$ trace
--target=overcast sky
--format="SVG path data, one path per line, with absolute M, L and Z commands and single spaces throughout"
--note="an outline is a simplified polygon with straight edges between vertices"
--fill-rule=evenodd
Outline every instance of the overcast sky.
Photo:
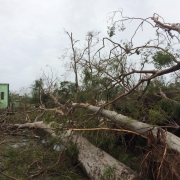
M 107 19 L 108 13 L 123 8 L 124 15 L 134 17 L 150 17 L 156 12 L 164 18 L 166 22 L 180 22 L 180 0 L 99 0 L 0 0 L 0 83 L 9 83 L 11 91 L 18 91 L 23 87 L 29 87 L 33 82 L 33 81 L 41 76 L 42 70 L 46 71 L 48 65 L 57 70 L 60 79 L 64 80 L 62 75 L 64 71 L 63 63 L 58 58 L 63 54 L 63 50 L 69 46 L 69 39 L 64 33 L 64 29 L 73 33 L 74 38 L 80 40 L 84 40 L 87 32 L 92 30 L 101 31 L 101 37 L 107 36 Z M 150 33 L 147 32 L 148 37 Z

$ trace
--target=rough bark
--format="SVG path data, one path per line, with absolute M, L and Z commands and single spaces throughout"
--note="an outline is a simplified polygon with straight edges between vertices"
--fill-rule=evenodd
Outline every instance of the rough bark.
M 138 179 L 138 174 L 125 165 L 118 161 L 114 158 L 102 150 L 98 148 L 93 145 L 86 139 L 80 135 L 73 134 L 71 130 L 68 130 L 60 136 L 62 140 L 66 145 L 69 140 L 69 137 L 75 143 L 76 143 L 78 151 L 78 162 L 79 160 L 81 166 L 85 171 L 90 178 L 90 179 L 97 180 L 104 180 L 105 178 L 105 171 L 109 168 L 111 168 L 113 174 L 109 174 L 111 179 L 118 180 L 133 180 Z M 22 124 L 16 124 L 13 126 L 20 128 L 40 128 L 51 134 L 54 138 L 58 137 L 50 127 L 49 125 L 46 125 L 39 121 L 39 122 L 30 123 Z
M 131 118 L 128 117 L 121 114 L 116 113 L 115 111 L 111 111 L 103 109 L 100 109 L 100 107 L 93 106 L 88 104 L 80 104 L 74 103 L 73 106 L 78 106 L 86 108 L 94 112 L 98 112 L 102 115 L 122 126 L 125 128 L 132 130 L 136 132 L 144 135 L 148 135 L 148 132 L 150 129 L 156 139 L 157 137 L 158 139 L 159 130 L 160 130 L 164 133 L 165 137 L 165 140 L 169 147 L 170 148 L 180 153 L 180 138 L 169 132 L 161 129 L 160 127 L 147 124 L 147 123 L 140 122 Z

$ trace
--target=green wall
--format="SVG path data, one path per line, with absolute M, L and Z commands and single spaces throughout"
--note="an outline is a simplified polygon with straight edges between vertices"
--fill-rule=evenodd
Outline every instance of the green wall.
M 5 107 L 9 106 L 9 84 L 0 84 L 0 108 L 7 108 Z
M 20 105 L 20 104 L 19 100 L 13 100 L 12 103 L 14 107 L 19 107 Z M 12 106 L 12 105 L 11 104 L 11 106 Z

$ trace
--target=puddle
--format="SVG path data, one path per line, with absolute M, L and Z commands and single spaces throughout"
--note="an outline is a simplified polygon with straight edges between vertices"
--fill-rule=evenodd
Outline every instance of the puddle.
M 59 143 L 57 143 L 53 145 L 53 150 L 58 151 L 60 151 L 67 150 L 65 146 Z M 49 146 L 50 144 L 50 143 L 47 138 L 45 138 L 41 140 L 41 143 L 45 146 Z
M 60 144 L 55 144 L 53 147 L 54 150 L 56 151 L 60 151 L 67 150 L 67 149 L 64 145 Z
M 27 143 L 25 142 L 18 142 L 20 143 L 15 143 L 11 145 L 11 147 L 16 148 L 27 146 Z

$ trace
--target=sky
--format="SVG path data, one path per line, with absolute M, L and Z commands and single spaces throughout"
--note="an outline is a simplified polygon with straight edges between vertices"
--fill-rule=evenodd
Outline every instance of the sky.
M 88 31 L 100 31 L 100 37 L 108 37 L 107 30 L 109 13 L 122 9 L 125 16 L 134 17 L 143 17 L 141 18 L 151 17 L 153 13 L 157 13 L 163 17 L 166 22 L 176 23 L 180 22 L 180 16 L 179 12 L 180 4 L 180 0 L 99 0 L 15 0 L 0 0 L 0 83 L 9 83 L 10 91 L 18 92 L 21 89 L 30 87 L 35 80 L 42 76 L 42 73 L 48 71 L 48 68 L 55 69 L 61 81 L 65 80 L 63 75 L 66 71 L 64 64 L 60 58 L 63 54 L 65 49 L 71 45 L 67 35 L 64 31 L 72 32 L 75 39 L 83 41 Z M 150 27 L 146 32 L 146 37 L 150 38 L 152 34 Z M 126 30 L 126 35 L 132 35 L 130 30 Z M 117 41 L 120 41 L 122 35 L 118 35 Z

